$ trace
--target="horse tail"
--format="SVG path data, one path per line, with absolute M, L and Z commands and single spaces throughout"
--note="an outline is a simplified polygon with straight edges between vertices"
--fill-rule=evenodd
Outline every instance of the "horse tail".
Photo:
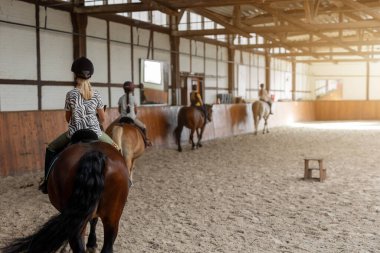
M 122 148 L 122 142 L 123 128 L 122 126 L 117 125 L 113 127 L 112 132 L 112 138 L 119 147 Z
M 7 253 L 26 252 L 30 253 L 45 252 L 55 252 L 67 241 L 71 238 L 79 237 L 87 223 L 90 219 L 96 208 L 104 188 L 104 179 L 105 155 L 98 151 L 90 151 L 83 155 L 79 161 L 79 165 L 76 177 L 74 183 L 74 188 L 73 193 L 66 206 L 61 213 L 53 217 L 40 228 L 40 230 L 33 234 L 24 238 L 20 238 L 15 240 L 3 248 L 3 253 Z

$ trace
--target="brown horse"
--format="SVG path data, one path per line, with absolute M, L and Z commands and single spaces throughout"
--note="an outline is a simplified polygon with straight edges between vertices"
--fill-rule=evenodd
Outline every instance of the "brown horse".
M 145 145 L 143 136 L 141 130 L 136 126 L 132 124 L 124 123 L 118 123 L 119 118 L 110 124 L 111 125 L 107 128 L 106 132 L 114 141 L 121 149 L 126 163 L 129 171 L 131 181 L 132 181 L 132 177 L 135 166 L 136 159 L 137 159 L 144 153 L 145 149 Z
M 34 234 L 24 238 L 17 239 L 3 249 L 3 253 L 27 252 L 31 253 L 44 252 L 55 252 L 68 241 L 73 253 L 82 253 L 86 252 L 83 240 L 85 233 L 87 222 L 90 222 L 91 228 L 87 244 L 87 252 L 93 252 L 96 247 L 96 237 L 95 230 L 98 217 L 102 220 L 104 229 L 104 242 L 101 253 L 113 253 L 113 245 L 118 233 L 119 220 L 122 214 L 128 195 L 129 174 L 123 156 L 112 146 L 104 142 L 74 143 L 62 151 L 55 161 L 48 182 L 48 192 L 51 203 L 60 213 L 53 217 Z
M 178 113 L 177 126 L 174 132 L 177 144 L 178 144 L 178 151 L 180 152 L 182 151 L 181 142 L 181 134 L 184 126 L 190 129 L 190 134 L 189 141 L 192 145 L 192 149 L 202 147 L 201 141 L 202 137 L 207 121 L 212 122 L 212 105 L 206 104 L 207 118 L 206 120 L 205 114 L 202 111 L 195 107 L 182 107 Z M 194 143 L 193 137 L 195 130 L 198 138 L 197 144 Z
M 263 101 L 255 101 L 252 106 L 253 115 L 255 131 L 254 132 L 255 135 L 257 135 L 258 127 L 258 125 L 260 121 L 263 117 L 264 121 L 264 123 L 263 134 L 268 133 L 269 133 L 268 126 L 268 119 L 270 115 L 270 109 L 269 104 Z

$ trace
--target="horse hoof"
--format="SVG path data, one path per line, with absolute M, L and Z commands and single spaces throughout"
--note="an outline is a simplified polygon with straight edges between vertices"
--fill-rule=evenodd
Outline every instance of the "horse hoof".
M 178 149 L 178 152 L 182 152 L 182 149 Z
M 198 144 L 199 149 L 201 146 L 202 148 L 202 144 Z
M 86 249 L 86 253 L 96 253 L 96 247 L 92 247 L 94 248 L 88 248 Z

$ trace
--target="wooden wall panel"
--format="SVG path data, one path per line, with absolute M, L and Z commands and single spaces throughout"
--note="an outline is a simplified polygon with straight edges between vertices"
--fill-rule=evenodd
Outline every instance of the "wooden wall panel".
M 29 171 L 42 170 L 44 161 L 45 149 L 48 143 L 58 136 L 62 132 L 66 131 L 67 125 L 64 118 L 64 110 L 56 111 L 7 112 L 0 112 L 0 176 L 15 175 L 21 174 Z M 219 105 L 214 105 L 213 114 L 213 121 L 208 123 L 204 135 L 204 140 L 208 140 L 253 132 L 252 104 L 223 104 Z M 147 126 L 148 134 L 154 145 L 154 148 L 163 147 L 176 148 L 173 132 L 177 124 L 177 114 L 180 106 L 145 106 L 138 108 L 138 116 Z M 315 110 L 313 102 L 283 102 L 275 104 L 275 115 L 272 116 L 269 122 L 269 127 L 278 126 L 283 125 L 292 121 L 310 121 L 315 120 Z M 105 127 L 106 127 L 120 115 L 116 108 L 107 109 Z M 185 129 L 182 134 L 182 142 L 187 143 L 189 131 Z M 377 107 L 377 113 L 380 111 Z M 259 128 L 262 128 L 262 122 Z
M 321 121 L 334 120 L 380 120 L 380 101 L 316 101 L 315 103 L 316 119 Z

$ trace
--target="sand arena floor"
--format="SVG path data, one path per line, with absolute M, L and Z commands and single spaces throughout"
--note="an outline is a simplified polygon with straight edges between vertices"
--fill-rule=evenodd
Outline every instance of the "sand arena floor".
M 380 123 L 356 122 L 339 129 L 339 124 L 299 124 L 295 127 L 272 128 L 270 135 L 250 134 L 204 142 L 204 147 L 191 152 L 190 146 L 185 146 L 181 154 L 174 148 L 148 150 L 138 162 L 134 176 L 135 185 L 131 190 L 120 224 L 119 233 L 114 246 L 114 252 L 140 253 L 199 252 L 259 252 L 380 252 Z M 0 178 L 0 247 L 7 239 L 29 234 L 56 212 L 46 196 L 36 190 L 41 173 L 33 173 L 17 177 Z M 303 180 L 304 157 L 323 157 L 327 170 L 327 179 L 324 183 Z M 99 244 L 102 245 L 102 230 L 99 222 L 98 231 Z M 359 129 L 349 129 L 354 126 Z

